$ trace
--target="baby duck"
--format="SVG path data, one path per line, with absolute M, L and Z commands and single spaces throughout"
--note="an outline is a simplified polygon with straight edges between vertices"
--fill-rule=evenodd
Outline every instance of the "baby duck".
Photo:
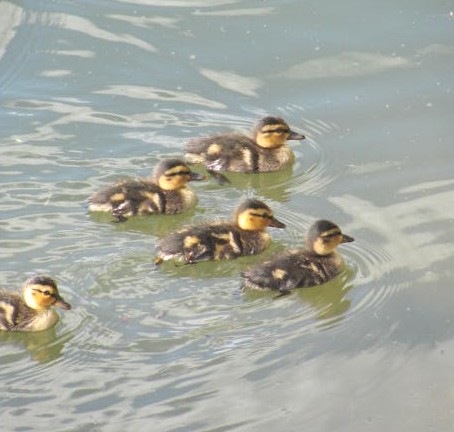
M 0 291 L 0 330 L 11 331 L 27 331 L 31 332 L 45 330 L 55 325 L 59 319 L 59 314 L 52 308 L 55 306 L 67 310 L 71 309 L 70 304 L 63 300 L 59 293 L 56 282 L 49 276 L 40 275 L 29 278 L 24 284 L 22 294 L 3 290 Z
M 196 201 L 196 196 L 192 190 L 187 187 L 187 182 L 195 180 L 203 180 L 204 176 L 194 172 L 180 159 L 165 159 L 158 164 L 151 178 L 132 178 L 123 180 L 107 187 L 93 194 L 89 199 L 89 211 L 96 211 L 111 212 L 119 223 L 128 217 L 136 215 L 165 214 L 171 214 L 180 213 L 195 205 Z
M 224 177 L 214 172 L 221 171 L 231 171 L 243 173 L 252 173 L 278 171 L 287 167 L 294 161 L 294 154 L 291 148 L 286 144 L 286 140 L 303 140 L 305 136 L 291 130 L 287 123 L 280 117 L 268 116 L 259 120 L 253 131 L 253 138 L 237 133 L 228 133 L 190 140 L 185 146 L 186 158 L 189 163 L 199 163 L 204 164 L 209 173 L 216 177 Z
M 157 246 L 157 257 L 154 263 L 159 264 L 165 260 L 174 259 L 188 264 L 206 260 L 226 260 L 248 255 L 258 254 L 268 247 L 271 241 L 271 237 L 266 231 L 267 227 L 285 228 L 285 224 L 275 218 L 271 209 L 264 203 L 256 199 L 247 199 L 236 208 L 234 215 L 234 220 L 230 222 L 221 222 L 206 224 L 184 228 L 162 239 Z
M 279 290 L 282 295 L 287 294 L 295 288 L 309 287 L 324 284 L 336 276 L 342 271 L 344 264 L 342 257 L 335 250 L 339 244 L 354 241 L 354 238 L 342 233 L 339 227 L 332 222 L 325 220 L 319 220 L 312 225 L 309 231 L 304 249 L 291 250 L 242 273 L 243 279 L 243 289 L 248 288 L 261 290 L 266 289 Z

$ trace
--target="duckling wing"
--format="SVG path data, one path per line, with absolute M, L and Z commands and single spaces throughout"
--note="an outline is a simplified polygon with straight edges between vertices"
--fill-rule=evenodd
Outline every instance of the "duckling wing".
M 162 239 L 158 244 L 157 249 L 158 257 L 163 260 L 174 258 L 187 263 L 192 263 L 205 260 L 218 260 L 235 258 L 240 255 L 242 251 L 241 240 L 238 232 L 238 228 L 232 224 L 212 224 L 192 227 L 174 233 Z
M 93 211 L 110 211 L 117 217 L 123 217 L 135 215 L 159 213 L 165 213 L 165 192 L 154 183 L 145 179 L 129 179 L 107 187 L 92 195 L 89 199 L 89 209 Z
M 209 170 L 216 171 L 224 170 L 228 171 L 245 172 L 252 172 L 257 169 L 259 154 L 256 146 L 252 139 L 246 136 L 238 134 L 231 134 L 227 135 L 221 135 L 193 140 L 187 143 L 185 147 L 187 160 L 191 163 L 203 163 Z
M 10 331 L 16 329 L 18 322 L 23 321 L 26 316 L 25 311 L 27 308 L 24 303 L 20 295 L 16 293 L 8 292 L 4 291 L 0 293 L 0 329 Z
M 339 273 L 338 267 L 333 265 L 331 257 L 310 256 L 306 251 L 301 251 L 303 250 L 285 254 L 255 267 L 250 270 L 243 273 L 243 288 L 263 289 L 267 288 L 287 292 L 295 288 L 301 288 L 314 286 L 324 284 Z
M 260 290 L 267 289 L 278 290 L 282 292 L 286 292 L 298 287 L 301 280 L 301 268 L 299 267 L 298 258 L 292 254 L 286 254 L 258 265 L 249 270 L 242 273 L 243 281 L 243 288 L 259 289 Z

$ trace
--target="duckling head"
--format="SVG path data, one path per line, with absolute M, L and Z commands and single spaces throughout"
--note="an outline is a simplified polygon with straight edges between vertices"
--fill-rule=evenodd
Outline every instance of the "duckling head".
M 299 133 L 292 131 L 287 123 L 281 117 L 268 116 L 260 119 L 254 129 L 255 141 L 260 147 L 267 148 L 277 148 L 285 144 L 286 140 L 300 140 L 305 139 L 305 136 Z
M 50 276 L 39 275 L 41 276 L 35 276 L 27 280 L 24 285 L 23 292 L 25 303 L 31 308 L 38 311 L 48 309 L 54 306 L 67 310 L 71 309 L 71 305 L 68 303 L 60 296 L 56 282 Z
M 319 255 L 327 255 L 333 252 L 340 243 L 353 242 L 354 238 L 342 233 L 339 227 L 332 222 L 325 220 L 319 220 L 313 224 L 309 231 L 306 242 L 309 249 Z
M 156 168 L 153 176 L 156 183 L 164 190 L 176 190 L 182 188 L 190 181 L 195 181 L 202 180 L 206 177 L 192 171 L 182 160 L 176 159 L 166 159 L 159 163 Z
M 239 205 L 235 212 L 235 219 L 238 225 L 241 229 L 254 231 L 263 230 L 268 227 L 285 228 L 286 225 L 274 217 L 272 210 L 264 203 L 256 199 L 248 199 Z

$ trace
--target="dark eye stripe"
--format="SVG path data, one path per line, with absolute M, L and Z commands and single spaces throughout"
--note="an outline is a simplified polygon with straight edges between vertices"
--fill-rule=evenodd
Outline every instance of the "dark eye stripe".
M 48 290 L 43 291 L 39 289 L 33 289 L 33 291 L 36 291 L 47 296 L 55 297 L 55 295 L 49 291 L 46 291 Z
M 264 214 L 254 213 L 251 212 L 250 214 L 253 216 L 260 217 L 266 219 L 273 219 L 273 216 L 268 214 Z
M 181 176 L 186 175 L 190 175 L 190 171 L 179 171 L 177 172 L 169 173 L 165 173 L 165 176 L 168 177 Z
M 279 134 L 290 133 L 290 130 L 285 128 L 278 127 L 278 128 L 273 129 L 269 129 L 265 131 L 263 131 L 264 134 L 279 133 Z

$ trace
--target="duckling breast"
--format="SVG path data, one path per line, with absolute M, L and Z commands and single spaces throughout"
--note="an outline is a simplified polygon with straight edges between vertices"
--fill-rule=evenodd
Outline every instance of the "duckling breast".
M 263 172 L 268 172 L 277 171 L 288 167 L 293 164 L 295 158 L 293 150 L 287 145 L 285 144 L 277 148 L 267 149 L 269 148 L 260 148 L 258 154 L 258 171 Z
M 184 187 L 174 191 L 166 191 L 166 209 L 165 213 L 172 214 L 179 213 L 194 206 L 197 201 L 197 197 L 195 193 L 188 187 Z
M 241 255 L 245 256 L 250 255 L 254 255 L 260 253 L 270 246 L 271 242 L 271 236 L 265 231 L 259 231 L 241 230 L 239 235 L 241 240 Z
M 60 317 L 58 313 L 53 309 L 49 309 L 38 312 L 22 330 L 29 331 L 42 331 L 54 326 L 59 321 Z

